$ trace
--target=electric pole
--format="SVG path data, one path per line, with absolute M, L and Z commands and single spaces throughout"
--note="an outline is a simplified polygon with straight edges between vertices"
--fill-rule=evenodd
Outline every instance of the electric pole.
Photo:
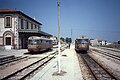
M 60 0 L 58 0 L 58 73 L 61 73 L 61 60 L 60 47 L 61 47 L 60 40 Z

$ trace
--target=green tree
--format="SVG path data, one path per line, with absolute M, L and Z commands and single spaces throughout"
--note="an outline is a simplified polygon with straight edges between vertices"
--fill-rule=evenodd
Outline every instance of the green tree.
M 66 36 L 66 41 L 67 43 L 71 43 L 72 41 L 72 39 L 67 37 Z
M 63 37 L 59 38 L 64 42 L 65 42 L 65 39 Z

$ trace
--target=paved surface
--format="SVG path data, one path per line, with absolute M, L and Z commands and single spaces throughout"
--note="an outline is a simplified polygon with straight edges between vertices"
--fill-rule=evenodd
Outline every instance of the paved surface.
M 0 55 L 13 55 L 18 56 L 22 56 L 24 52 L 25 53 L 29 51 L 26 49 L 21 49 L 17 50 L 11 49 L 13 50 L 0 50 Z
M 58 72 L 57 65 L 57 60 L 56 58 L 52 60 L 49 64 L 34 76 L 31 80 L 83 80 L 81 72 L 79 65 L 79 64 L 76 54 L 74 50 L 74 45 L 72 45 L 70 49 L 66 49 L 66 50 L 62 52 L 61 61 L 61 67 L 62 73 L 59 75 L 56 74 L 57 70 Z M 27 55 L 22 54 L 28 52 L 27 49 L 21 49 L 19 50 L 0 50 L 0 55 L 10 55 L 21 56 L 25 56 Z M 35 56 L 40 56 L 38 55 L 32 55 Z M 54 74 L 56 75 L 53 75 Z
M 74 46 L 72 45 L 70 49 L 67 49 L 63 52 L 62 53 L 63 56 L 61 58 L 61 70 L 62 70 L 60 75 L 58 74 L 57 73 L 58 69 L 57 68 L 57 59 L 53 59 L 48 65 L 35 75 L 31 80 L 83 80 L 81 72 L 79 65 L 79 64 L 76 54 L 74 50 Z

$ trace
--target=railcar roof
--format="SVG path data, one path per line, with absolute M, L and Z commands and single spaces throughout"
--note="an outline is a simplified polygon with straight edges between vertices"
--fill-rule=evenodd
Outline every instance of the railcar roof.
M 88 39 L 90 38 L 83 36 L 79 36 L 81 37 L 77 37 L 76 39 Z
M 30 39 L 41 40 L 39 39 L 43 40 L 52 40 L 48 38 L 45 38 L 37 36 L 32 36 L 27 39 Z

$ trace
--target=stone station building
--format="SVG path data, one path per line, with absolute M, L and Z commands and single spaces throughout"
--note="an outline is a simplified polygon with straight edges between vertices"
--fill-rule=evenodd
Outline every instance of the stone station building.
M 41 36 L 48 37 L 53 36 L 45 32 L 41 31 L 41 26 L 42 24 L 36 20 L 32 18 L 20 11 L 15 9 L 0 9 L 0 47 L 2 47 L 6 49 L 20 49 L 27 48 L 27 45 L 28 37 L 33 36 Z

